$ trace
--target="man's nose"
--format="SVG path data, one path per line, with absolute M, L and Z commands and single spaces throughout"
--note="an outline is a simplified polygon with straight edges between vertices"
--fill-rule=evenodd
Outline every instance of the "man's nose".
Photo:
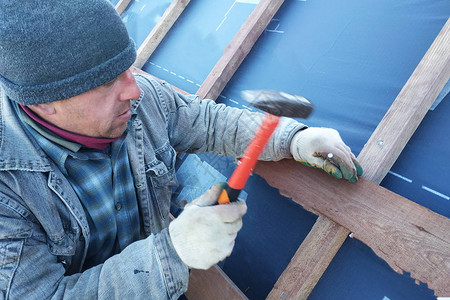
M 125 101 L 133 99 L 138 99 L 140 95 L 141 92 L 139 86 L 138 86 L 134 77 L 130 69 L 129 69 L 120 75 L 121 83 L 121 89 L 120 100 Z

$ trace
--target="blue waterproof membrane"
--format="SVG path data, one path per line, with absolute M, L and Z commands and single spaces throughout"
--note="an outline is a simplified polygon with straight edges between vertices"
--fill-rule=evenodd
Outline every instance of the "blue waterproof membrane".
M 248 107 L 240 98 L 239 92 L 244 89 L 276 89 L 305 96 L 315 103 L 316 110 L 306 122 L 309 126 L 323 126 L 337 129 L 346 143 L 358 154 L 443 26 L 450 14 L 450 2 L 446 0 L 387 1 L 350 0 L 345 2 L 332 0 L 312 1 L 286 0 L 217 101 L 231 106 Z M 219 265 L 250 299 L 264 299 L 315 222 L 316 217 L 282 196 L 258 176 L 252 176 L 246 186 L 248 209 L 232 255 Z M 190 3 L 164 40 L 142 69 L 194 94 L 222 54 L 224 49 L 255 6 L 257 1 L 199 0 Z M 384 187 L 449 218 L 450 141 L 448 136 L 450 107 L 447 94 L 427 115 L 382 183 Z M 433 292 L 424 285 L 416 285 L 408 275 L 398 275 L 369 248 L 357 240 L 348 239 L 338 253 L 312 293 L 309 299 L 377 299 L 381 300 L 416 299 L 435 299 Z M 182 155 L 178 161 L 180 186 L 174 196 L 179 204 L 182 200 L 192 200 L 213 182 L 229 176 L 236 165 L 231 158 L 206 154 L 193 157 Z M 149 32 L 148 22 L 155 22 L 153 17 L 139 18 L 129 15 L 126 24 L 132 37 L 138 41 Z M 143 1 L 135 1 L 128 10 L 139 11 Z M 209 173 L 214 180 L 205 180 Z
M 161 18 L 165 11 L 172 1 L 170 0 L 146 1 L 148 0 L 132 0 L 125 10 L 121 15 L 122 19 L 125 24 L 130 35 L 136 43 L 136 47 L 139 48 L 151 31 Z

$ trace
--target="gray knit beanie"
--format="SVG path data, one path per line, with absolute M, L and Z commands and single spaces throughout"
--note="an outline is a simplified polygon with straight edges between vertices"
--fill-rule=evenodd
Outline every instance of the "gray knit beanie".
M 106 0 L 73 0 L 69 1 L 53 0 L 28 0 L 24 1 L 10 0 L 0 0 L 0 83 L 8 96 L 13 100 L 24 105 L 31 105 L 65 99 L 78 95 L 95 88 L 115 78 L 128 69 L 133 63 L 136 57 L 135 43 L 129 38 L 126 28 L 110 2 Z

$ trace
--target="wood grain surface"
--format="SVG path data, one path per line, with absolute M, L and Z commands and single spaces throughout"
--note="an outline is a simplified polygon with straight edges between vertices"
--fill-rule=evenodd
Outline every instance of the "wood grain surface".
M 188 290 L 185 294 L 188 299 L 195 300 L 210 300 L 214 299 L 235 300 L 244 300 L 248 299 L 225 273 L 216 265 L 207 270 L 191 270 Z
M 320 214 L 341 225 L 353 233 L 353 237 L 363 242 L 398 272 L 405 271 L 411 273 L 411 277 L 426 283 L 439 296 L 450 295 L 450 223 L 449 219 L 392 192 L 362 177 L 357 183 L 351 183 L 333 178 L 321 170 L 306 167 L 292 160 L 284 160 L 279 162 L 259 162 L 256 167 L 255 173 L 265 178 L 270 185 L 279 189 L 281 194 L 292 199 L 307 210 Z

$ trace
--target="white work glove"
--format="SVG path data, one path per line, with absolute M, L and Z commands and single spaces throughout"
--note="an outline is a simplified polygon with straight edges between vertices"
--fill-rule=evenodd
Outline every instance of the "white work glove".
M 185 206 L 184 211 L 174 220 L 169 224 L 169 233 L 175 249 L 181 259 L 188 267 L 198 269 L 208 269 L 213 265 L 224 259 L 231 254 L 237 234 L 242 226 L 242 218 L 247 209 L 246 203 L 242 201 L 221 205 L 217 205 L 217 200 L 222 189 L 222 185 L 218 184 L 211 188 L 201 196 Z
M 310 127 L 295 134 L 291 142 L 290 147 L 291 154 L 293 155 L 294 159 L 306 165 L 322 169 L 331 175 L 337 178 L 343 178 L 351 182 L 356 182 L 359 176 L 361 176 L 363 171 L 351 150 L 342 140 L 339 134 L 336 130 L 329 128 Z

